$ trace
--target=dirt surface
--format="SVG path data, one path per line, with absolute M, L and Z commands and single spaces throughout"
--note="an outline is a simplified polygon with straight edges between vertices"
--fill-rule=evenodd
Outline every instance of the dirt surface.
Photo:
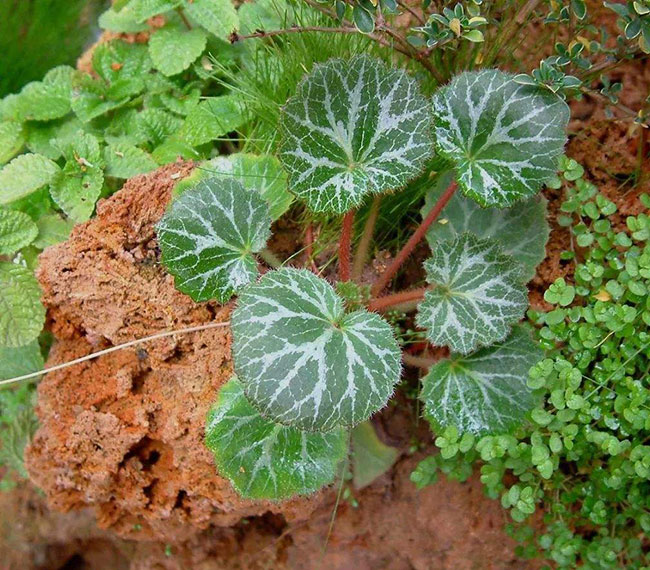
M 92 505 L 100 525 L 128 538 L 177 541 L 189 538 L 209 525 L 232 526 L 244 517 L 279 511 L 289 520 L 307 517 L 319 498 L 292 501 L 282 505 L 241 501 L 226 480 L 216 474 L 212 458 L 203 444 L 203 423 L 219 387 L 232 375 L 229 328 L 224 327 L 157 340 L 48 375 L 39 385 L 38 412 L 41 425 L 26 455 L 26 465 L 35 484 L 45 492 L 53 508 L 65 511 Z M 163 331 L 228 320 L 230 308 L 211 303 L 197 304 L 174 288 L 173 278 L 160 267 L 153 226 L 161 218 L 175 182 L 191 170 L 192 164 L 173 164 L 128 182 L 122 190 L 99 206 L 96 219 L 76 227 L 68 241 L 47 250 L 40 258 L 38 276 L 44 292 L 43 301 L 48 309 L 49 325 L 57 339 L 48 362 L 49 366 L 85 355 L 93 351 Z

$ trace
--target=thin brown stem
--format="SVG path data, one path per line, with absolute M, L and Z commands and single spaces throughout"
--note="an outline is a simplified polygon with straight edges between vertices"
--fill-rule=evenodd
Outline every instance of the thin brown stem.
M 318 273 L 318 269 L 315 262 L 314 257 L 314 253 L 313 249 L 314 239 L 313 224 L 309 223 L 307 226 L 305 233 L 305 251 L 307 258 L 308 264 L 310 268 L 314 273 Z
M 412 15 L 417 21 L 421 25 L 425 25 L 426 21 L 424 17 L 417 12 L 405 2 L 398 0 L 397 3 L 400 7 L 404 9 Z
M 428 288 L 420 288 L 414 290 L 404 291 L 399 293 L 388 295 L 374 299 L 368 304 L 368 309 L 372 311 L 376 311 L 380 312 L 401 305 L 415 301 L 420 301 L 424 296 Z
M 266 30 L 258 30 L 254 33 L 245 35 L 241 35 L 236 32 L 232 33 L 229 38 L 231 43 L 248 39 L 263 38 L 289 34 L 314 32 L 335 33 L 349 34 L 359 32 L 353 27 L 334 27 L 308 26 L 302 27 L 294 26 L 289 28 L 264 31 Z
M 452 181 L 441 197 L 438 200 L 427 216 L 418 227 L 411 237 L 386 270 L 378 279 L 372 287 L 371 292 L 374 297 L 378 296 L 388 284 L 418 244 L 424 237 L 429 228 L 437 218 L 457 189 L 457 185 L 456 181 Z
M 381 195 L 377 195 L 372 201 L 368 217 L 365 223 L 362 235 L 357 248 L 352 271 L 352 279 L 357 282 L 361 279 L 363 271 L 369 252 L 375 227 L 378 217 L 381 200 Z
M 339 243 L 339 276 L 341 282 L 350 281 L 350 268 L 351 246 L 353 227 L 355 215 L 355 210 L 351 210 L 344 215 L 343 220 L 341 237 Z
M 182 21 L 188 30 L 192 30 L 192 26 L 189 21 L 184 11 L 180 6 L 176 10 L 180 17 Z
M 437 362 L 435 359 L 417 356 L 406 353 L 402 353 L 402 360 L 406 365 L 418 368 L 428 369 Z

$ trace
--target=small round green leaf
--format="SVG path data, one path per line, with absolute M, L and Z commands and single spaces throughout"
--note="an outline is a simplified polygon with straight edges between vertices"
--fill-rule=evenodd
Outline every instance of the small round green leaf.
M 4 347 L 0 346 L 0 380 L 7 380 L 16 377 L 37 372 L 43 369 L 44 365 L 44 361 L 38 341 L 35 340 L 21 347 Z
M 31 271 L 25 267 L 10 262 L 0 262 L 0 346 L 15 347 L 24 346 L 37 338 L 43 326 L 45 319 L 45 310 L 40 301 L 41 293 L 38 282 Z
M 368 193 L 379 193 L 400 187 L 419 174 L 425 161 L 432 155 L 431 120 L 427 102 L 419 92 L 417 83 L 401 70 L 391 69 L 380 61 L 366 56 L 358 56 L 347 61 L 335 59 L 316 67 L 298 87 L 296 95 L 288 101 L 283 111 L 281 122 L 282 141 L 280 157 L 289 175 L 289 189 L 306 201 L 312 211 L 342 213 L 360 204 Z
M 512 256 L 519 262 L 524 280 L 528 281 L 534 277 L 536 267 L 545 257 L 545 247 L 550 232 L 546 217 L 546 200 L 541 196 L 534 196 L 509 208 L 482 208 L 473 200 L 456 191 L 444 209 L 440 218 L 432 225 L 427 233 L 427 239 L 433 251 L 441 241 L 452 241 L 456 236 L 468 231 L 481 238 L 494 238 L 501 244 L 504 253 Z M 427 194 L 422 212 L 424 218 L 450 183 L 455 172 L 449 171 L 439 177 L 435 186 Z
M 434 345 L 450 347 L 453 351 L 466 354 L 476 349 L 505 339 L 512 325 L 522 318 L 527 307 L 527 290 L 523 282 L 518 265 L 512 257 L 503 254 L 498 243 L 490 239 L 480 239 L 469 233 L 463 233 L 452 242 L 442 242 L 437 245 L 432 257 L 423 264 L 427 272 L 427 280 L 435 287 L 428 291 L 418 309 L 417 325 L 427 330 L 427 336 Z
M 567 139 L 565 131 L 569 120 L 569 108 L 559 97 L 548 91 L 515 83 L 512 75 L 496 70 L 484 70 L 477 72 L 465 72 L 437 92 L 433 101 L 435 125 L 436 147 L 440 154 L 453 162 L 457 172 L 457 180 L 463 192 L 483 206 L 505 207 L 534 194 L 556 173 L 559 159 Z
M 388 323 L 375 314 L 362 309 L 346 315 L 342 300 L 326 281 L 305 270 L 285 268 L 265 274 L 257 283 L 246 288 L 241 294 L 231 320 L 235 369 L 251 402 L 264 416 L 277 422 L 312 431 L 328 431 L 339 425 L 352 426 L 364 420 L 385 405 L 400 377 L 400 350 Z
M 149 52 L 155 68 L 167 76 L 172 76 L 180 73 L 189 67 L 201 54 L 205 48 L 207 40 L 206 34 L 202 29 L 183 30 L 170 26 L 161 28 L 153 33 L 149 42 Z
M 19 211 L 0 209 L 0 255 L 11 255 L 34 241 L 38 234 L 38 228 L 32 219 L 26 214 Z
M 162 262 L 175 278 L 176 287 L 196 301 L 217 300 L 223 304 L 236 292 L 256 278 L 258 273 L 256 260 L 253 254 L 263 249 L 270 235 L 270 220 L 268 206 L 259 193 L 245 189 L 237 180 L 222 178 L 213 178 L 200 182 L 173 201 L 158 226 L 158 239 L 162 254 Z
M 239 493 L 245 498 L 278 500 L 311 493 L 334 480 L 338 463 L 344 458 L 347 448 L 346 432 L 340 428 L 327 433 L 307 432 L 275 423 L 261 416 L 249 402 L 244 394 L 242 384 L 234 377 L 220 389 L 217 400 L 208 414 L 206 426 L 206 445 L 213 452 L 218 470 L 224 476 L 228 478 Z
M 527 386 L 528 372 L 543 356 L 542 351 L 524 327 L 517 325 L 505 342 L 485 348 L 467 356 L 453 354 L 449 358 L 436 363 L 422 381 L 422 399 L 425 405 L 425 414 L 437 430 L 454 425 L 462 433 L 468 432 L 478 435 L 488 433 L 502 433 L 521 423 L 536 403 L 532 390 Z

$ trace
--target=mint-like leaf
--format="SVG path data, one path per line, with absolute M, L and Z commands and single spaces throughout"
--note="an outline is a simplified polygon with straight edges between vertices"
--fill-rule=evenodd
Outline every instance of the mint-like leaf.
M 36 339 L 41 331 L 45 320 L 45 310 L 40 301 L 41 293 L 38 282 L 30 270 L 14 263 L 0 262 L 0 346 L 13 347 L 18 347 L 26 345 Z

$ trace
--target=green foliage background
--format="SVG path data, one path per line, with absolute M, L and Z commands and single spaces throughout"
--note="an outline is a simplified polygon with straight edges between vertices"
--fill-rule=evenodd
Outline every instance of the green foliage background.
M 0 4 L 0 82 L 0 97 L 19 90 L 26 83 L 41 78 L 52 67 L 65 64 L 73 65 L 88 43 L 98 31 L 96 23 L 98 12 L 109 3 L 105 0 L 3 0 Z

